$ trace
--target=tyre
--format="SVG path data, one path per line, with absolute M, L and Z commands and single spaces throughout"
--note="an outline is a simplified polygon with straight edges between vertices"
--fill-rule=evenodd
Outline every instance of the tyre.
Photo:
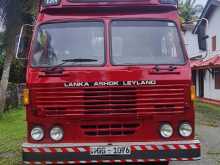
M 157 163 L 154 165 L 169 165 L 169 162 L 159 162 L 161 163 Z
M 169 162 L 159 162 L 155 163 L 151 163 L 145 165 L 169 165 Z

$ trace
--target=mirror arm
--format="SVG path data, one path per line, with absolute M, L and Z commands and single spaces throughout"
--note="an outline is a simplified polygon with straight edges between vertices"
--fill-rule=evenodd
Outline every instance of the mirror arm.
M 23 33 L 24 25 L 23 25 L 20 32 L 19 37 L 19 39 L 17 44 L 16 55 L 16 59 L 22 59 L 24 58 L 19 58 L 18 55 L 21 41 L 21 38 Z

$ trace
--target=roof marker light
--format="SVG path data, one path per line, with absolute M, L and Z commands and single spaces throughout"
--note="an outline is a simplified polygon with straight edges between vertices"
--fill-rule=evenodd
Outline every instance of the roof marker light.
M 168 4 L 177 5 L 178 3 L 178 1 L 176 0 L 160 0 L 160 3 L 163 4 Z
M 43 0 L 43 6 L 55 6 L 60 4 L 60 0 Z

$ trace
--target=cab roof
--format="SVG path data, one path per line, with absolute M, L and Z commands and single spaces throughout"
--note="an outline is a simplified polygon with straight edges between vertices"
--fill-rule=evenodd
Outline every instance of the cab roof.
M 45 10 L 54 9 L 73 8 L 95 8 L 118 7 L 136 7 L 141 6 L 139 7 L 147 6 L 145 7 L 149 6 L 153 7 L 153 6 L 157 7 L 156 6 L 162 7 L 161 6 L 177 9 L 178 2 L 177 1 L 179 0 L 41 0 L 41 11 Z

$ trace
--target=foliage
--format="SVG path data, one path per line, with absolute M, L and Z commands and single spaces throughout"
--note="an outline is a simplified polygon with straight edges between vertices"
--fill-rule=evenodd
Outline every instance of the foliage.
M 196 5 L 196 0 L 179 0 L 179 11 L 182 23 L 183 22 L 187 22 L 196 20 L 198 18 L 198 14 L 203 10 L 203 6 L 201 5 Z
M 0 33 L 0 75 L 2 75 L 3 63 L 4 63 L 5 55 L 6 48 L 11 47 L 13 53 L 16 53 L 14 52 L 15 48 L 11 45 L 15 45 L 15 38 L 18 33 L 19 35 L 19 31 L 22 24 L 32 24 L 35 19 L 36 12 L 37 8 L 37 1 L 35 0 L 18 0 L 20 1 L 14 0 L 7 0 L 11 2 L 9 2 L 7 8 L 6 6 L 6 11 L 10 11 L 6 13 L 6 20 L 5 24 L 6 26 L 6 30 L 4 33 Z M 12 62 L 12 64 L 10 72 L 10 77 L 9 81 L 13 83 L 21 83 L 25 81 L 25 66 L 24 61 L 19 61 L 14 58 Z M 15 32 L 17 32 L 12 35 L 10 35 L 11 31 Z M 15 11 L 16 12 L 11 12 L 11 11 Z
M 0 88 L 0 114 L 1 116 L 5 108 L 7 91 L 9 81 L 10 73 L 12 72 L 11 67 L 14 58 L 16 46 L 16 37 L 22 25 L 22 24 L 27 23 L 31 24 L 33 22 L 34 18 L 33 12 L 35 11 L 36 7 L 37 0 L 9 0 L 5 0 L 3 11 L 4 19 L 5 30 L 3 39 L 5 55 L 3 67 L 1 75 Z M 24 74 L 23 69 L 22 67 L 21 69 L 15 70 L 15 74 L 16 73 L 21 70 L 21 74 Z M 23 65 L 16 65 L 17 67 Z M 13 63 L 15 64 L 19 63 L 18 61 L 17 63 Z M 1 3 L 0 3 L 1 6 L 3 4 Z
M 20 61 L 15 59 L 12 62 L 12 64 L 10 74 L 9 82 L 14 83 L 23 83 L 25 82 L 26 70 L 25 63 L 24 61 Z
M 17 60 L 14 58 L 12 62 L 12 65 L 10 71 L 10 77 L 9 81 L 13 83 L 23 83 L 25 80 L 25 66 L 24 61 L 21 61 Z M 6 45 L 5 46 L 3 40 L 4 34 L 2 33 L 0 33 L 0 75 L 2 75 L 4 61 L 5 57 L 5 53 Z M 1 37 L 2 35 L 2 39 Z
M 0 59 L 2 55 L 4 50 L 5 45 L 4 44 L 4 37 L 5 37 L 3 32 L 1 32 L 0 35 Z

